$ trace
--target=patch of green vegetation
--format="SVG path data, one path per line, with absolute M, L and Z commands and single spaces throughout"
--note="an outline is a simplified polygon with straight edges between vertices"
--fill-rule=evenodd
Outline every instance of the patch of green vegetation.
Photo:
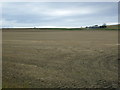
M 38 28 L 38 30 L 83 30 L 83 28 Z

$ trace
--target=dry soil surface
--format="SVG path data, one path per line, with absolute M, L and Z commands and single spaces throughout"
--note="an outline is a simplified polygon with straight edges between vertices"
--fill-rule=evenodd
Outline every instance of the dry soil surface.
M 94 31 L 86 31 L 88 30 L 78 31 L 44 31 L 15 31 L 9 30 L 7 31 L 3 31 L 3 39 L 2 43 L 3 43 L 2 49 L 3 71 L 3 88 L 113 88 L 117 87 L 118 79 L 118 32 L 116 31 L 102 31 L 98 30 Z

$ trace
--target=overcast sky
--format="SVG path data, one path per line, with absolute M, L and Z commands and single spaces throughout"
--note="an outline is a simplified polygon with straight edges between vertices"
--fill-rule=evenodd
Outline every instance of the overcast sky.
M 110 24 L 116 24 L 118 21 L 118 3 L 116 2 L 77 2 L 33 2 L 35 3 L 31 2 L 4 2 L 2 5 L 2 27 L 78 27 L 85 26 L 98 25 L 102 25 L 103 23 Z

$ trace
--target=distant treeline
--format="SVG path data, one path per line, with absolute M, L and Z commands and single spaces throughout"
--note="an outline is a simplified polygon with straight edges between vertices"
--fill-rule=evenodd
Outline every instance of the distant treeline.
M 94 29 L 99 28 L 107 28 L 107 26 L 108 25 L 104 24 L 101 26 L 96 25 L 87 27 L 86 25 L 86 28 L 90 28 Z
M 86 28 L 2 28 L 2 30 L 86 30 Z

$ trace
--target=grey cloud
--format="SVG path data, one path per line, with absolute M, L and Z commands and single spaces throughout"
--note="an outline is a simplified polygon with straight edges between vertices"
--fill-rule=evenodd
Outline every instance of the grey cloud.
M 102 3 L 96 2 L 58 2 L 50 2 L 52 3 L 46 2 L 47 3 L 39 2 L 34 2 L 36 3 L 30 2 L 24 2 L 20 3 L 16 2 L 17 3 L 3 3 L 2 7 L 3 11 L 2 15 L 4 20 L 3 26 L 6 27 L 8 26 L 13 27 L 24 27 L 43 26 L 53 26 L 60 27 L 64 26 L 68 27 L 71 26 L 75 27 L 84 26 L 88 25 L 105 23 L 110 22 L 117 22 L 117 14 L 118 8 L 117 3 L 113 2 L 100 2 Z M 8 22 L 12 22 L 13 23 L 8 23 Z

